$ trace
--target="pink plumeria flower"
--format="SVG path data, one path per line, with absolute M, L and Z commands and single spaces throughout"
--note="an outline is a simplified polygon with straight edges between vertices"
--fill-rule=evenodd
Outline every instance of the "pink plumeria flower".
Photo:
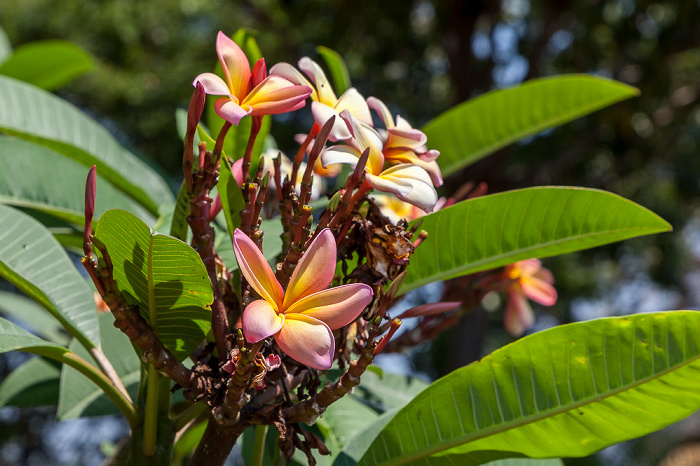
M 403 163 L 384 169 L 385 156 L 382 151 L 383 143 L 379 133 L 373 128 L 357 120 L 348 111 L 343 111 L 340 116 L 346 123 L 352 134 L 351 138 L 345 141 L 346 145 L 336 145 L 325 149 L 321 156 L 324 167 L 334 163 L 344 163 L 355 166 L 364 150 L 369 148 L 370 152 L 365 169 L 365 178 L 368 185 L 380 191 L 394 194 L 400 199 L 428 212 L 432 211 L 437 201 L 437 195 L 430 176 L 422 167 L 409 163 Z
M 242 165 L 243 159 L 238 159 L 233 163 L 231 168 L 233 176 L 239 187 L 243 184 L 243 178 Z M 209 220 L 212 221 L 218 216 L 222 209 L 222 205 L 220 196 L 218 191 L 210 208 Z
M 381 213 L 395 224 L 402 220 L 411 221 L 424 216 L 429 213 L 406 202 L 402 201 L 393 195 L 375 194 L 372 197 L 379 208 Z M 453 198 L 448 199 L 444 197 L 440 197 L 433 208 L 433 212 L 437 211 L 454 204 L 455 202 Z
M 293 273 L 286 291 L 282 289 L 267 261 L 256 245 L 241 230 L 235 229 L 233 246 L 241 272 L 251 286 L 263 299 L 253 301 L 245 308 L 242 318 L 242 327 L 247 342 L 256 343 L 272 335 L 282 351 L 298 362 L 318 370 L 326 370 L 331 367 L 335 351 L 335 343 L 332 331 L 347 325 L 355 320 L 372 298 L 373 290 L 365 284 L 350 284 L 328 289 L 335 272 L 337 256 L 335 239 L 329 229 L 323 230 L 300 259 Z
M 506 267 L 503 273 L 505 279 L 512 280 L 511 284 L 507 289 L 508 299 L 504 319 L 504 326 L 509 333 L 516 337 L 521 335 L 534 324 L 534 314 L 528 302 L 527 298 L 545 306 L 551 306 L 557 302 L 557 293 L 554 287 L 554 277 L 548 269 L 542 267 L 541 261 L 537 259 L 528 259 L 511 264 Z
M 340 112 L 347 111 L 359 120 L 368 125 L 372 126 L 372 118 L 367 103 L 360 93 L 353 87 L 349 88 L 338 98 L 332 88 L 328 79 L 320 66 L 308 57 L 303 57 L 298 63 L 299 68 L 308 76 L 311 82 L 300 72 L 289 63 L 280 63 L 273 66 L 270 71 L 271 75 L 280 76 L 296 84 L 309 86 L 313 89 L 310 95 L 312 101 L 311 108 L 317 125 L 322 126 L 335 114 L 336 119 L 329 137 L 331 141 L 345 140 L 352 137 L 347 127 L 339 117 Z
M 430 174 L 433 184 L 437 187 L 441 186 L 443 182 L 441 172 L 436 160 L 440 154 L 438 150 L 427 150 L 427 136 L 421 131 L 412 127 L 409 122 L 397 115 L 395 123 L 387 106 L 380 100 L 371 96 L 367 101 L 368 106 L 376 112 L 386 127 L 386 132 L 380 133 L 383 140 L 383 151 L 386 162 L 391 164 L 404 163 L 411 163 L 422 167 Z
M 256 63 L 252 72 L 246 55 L 234 41 L 220 31 L 217 37 L 216 49 L 223 71 L 225 80 L 212 73 L 203 73 L 196 77 L 193 84 L 201 83 L 207 94 L 226 96 L 216 100 L 215 107 L 217 114 L 230 123 L 237 125 L 242 117 L 249 115 L 259 116 L 263 115 L 284 113 L 302 108 L 305 104 L 305 100 L 312 91 L 309 86 L 297 85 L 280 76 L 267 76 L 265 62 L 262 58 Z

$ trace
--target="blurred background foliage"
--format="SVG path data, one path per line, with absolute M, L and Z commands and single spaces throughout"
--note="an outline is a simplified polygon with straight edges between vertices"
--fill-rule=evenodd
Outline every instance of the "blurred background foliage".
M 464 183 L 486 181 L 491 192 L 535 185 L 576 185 L 610 190 L 650 208 L 674 225 L 675 233 L 640 239 L 545 261 L 555 274 L 561 299 L 553 309 L 539 309 L 538 328 L 580 319 L 637 312 L 700 307 L 700 221 L 696 217 L 700 187 L 700 34 L 698 1 L 596 0 L 458 0 L 454 1 L 284 0 L 231 1 L 217 0 L 89 0 L 24 0 L 1 3 L 0 22 L 14 47 L 41 39 L 68 39 L 90 52 L 96 63 L 93 70 L 57 92 L 101 122 L 126 145 L 162 169 L 175 186 L 180 177 L 181 143 L 175 131 L 174 112 L 190 100 L 193 78 L 216 64 L 214 41 L 219 29 L 229 34 L 243 27 L 254 30 L 269 67 L 280 61 L 294 63 L 305 54 L 318 59 L 314 47 L 322 44 L 339 52 L 346 60 L 353 83 L 365 97 L 375 95 L 418 127 L 449 107 L 492 89 L 514 85 L 528 79 L 564 73 L 595 73 L 639 87 L 641 96 L 503 150 L 447 179 L 442 193 L 452 193 Z M 415 365 L 435 377 L 509 341 L 500 327 L 501 314 L 484 310 L 467 317 L 463 325 L 429 351 L 416 354 Z M 602 455 L 570 464 L 654 464 L 676 443 L 700 434 L 696 424 L 688 423 L 674 431 L 607 450 Z M 282 150 L 293 149 L 292 134 L 306 129 L 303 115 L 278 120 L 274 133 Z M 20 459 L 29 463 L 30 443 Z

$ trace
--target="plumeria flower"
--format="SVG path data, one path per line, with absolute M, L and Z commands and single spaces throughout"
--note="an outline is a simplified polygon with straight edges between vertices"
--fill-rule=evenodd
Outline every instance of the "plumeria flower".
M 365 175 L 366 183 L 371 187 L 383 192 L 393 193 L 400 199 L 428 212 L 432 211 L 437 201 L 437 195 L 430 176 L 422 167 L 409 163 L 404 163 L 392 166 L 384 170 L 385 157 L 382 151 L 383 143 L 379 133 L 372 127 L 355 119 L 349 112 L 343 111 L 340 116 L 346 123 L 353 137 L 345 141 L 346 145 L 336 145 L 325 149 L 321 156 L 324 167 L 334 163 L 345 163 L 355 166 L 364 150 L 369 148 L 370 152 L 365 169 Z
M 345 140 L 351 137 L 348 128 L 338 116 L 342 111 L 347 111 L 360 121 L 368 125 L 372 126 L 372 118 L 367 103 L 360 93 L 353 87 L 349 88 L 338 98 L 325 74 L 319 65 L 308 57 L 303 57 L 298 63 L 299 68 L 308 76 L 311 82 L 300 72 L 289 63 L 280 63 L 273 66 L 269 74 L 282 77 L 296 84 L 309 86 L 313 89 L 310 95 L 312 102 L 311 107 L 316 123 L 321 127 L 335 114 L 336 119 L 329 137 L 331 141 Z
M 409 222 L 428 214 L 428 212 L 406 202 L 402 201 L 393 195 L 375 194 L 372 197 L 379 208 L 381 213 L 389 219 L 392 223 L 397 224 L 402 219 Z M 455 203 L 453 198 L 448 199 L 444 197 L 440 197 L 433 208 L 433 212 L 440 210 Z
M 436 150 L 428 150 L 426 145 L 427 137 L 423 132 L 413 127 L 404 119 L 397 115 L 395 123 L 387 106 L 380 100 L 371 96 L 367 101 L 368 106 L 376 111 L 386 128 L 386 132 L 381 134 L 383 141 L 383 151 L 386 162 L 391 164 L 402 163 L 411 163 L 422 167 L 429 173 L 433 182 L 436 187 L 441 186 L 443 182 L 441 172 L 436 160 L 440 153 Z
M 312 90 L 309 86 L 297 85 L 280 76 L 267 76 L 265 63 L 263 58 L 257 61 L 251 73 L 250 64 L 245 54 L 237 44 L 223 33 L 219 32 L 216 45 L 217 52 L 225 80 L 213 73 L 203 73 L 196 77 L 193 84 L 201 83 L 207 94 L 226 96 L 216 100 L 215 107 L 217 114 L 230 123 L 237 125 L 242 117 L 249 115 L 263 115 L 284 113 L 302 108 Z
M 263 255 L 255 244 L 241 230 L 235 229 L 233 246 L 241 272 L 251 286 L 262 298 L 252 302 L 245 308 L 242 318 L 242 328 L 247 342 L 255 343 L 273 335 L 276 342 L 285 353 L 300 363 L 319 370 L 326 370 L 331 367 L 335 351 L 335 343 L 332 330 L 343 327 L 355 320 L 372 298 L 373 290 L 365 284 L 350 284 L 328 289 L 335 272 L 337 256 L 335 239 L 329 229 L 324 229 L 313 242 L 297 264 L 285 292 L 279 283 Z
M 508 295 L 504 319 L 504 326 L 509 333 L 516 337 L 521 335 L 534 324 L 534 314 L 528 302 L 528 298 L 544 306 L 551 306 L 557 302 L 557 292 L 553 286 L 554 278 L 551 272 L 547 269 L 542 267 L 541 261 L 533 258 L 508 265 L 503 272 L 503 278 L 512 281 L 506 290 Z

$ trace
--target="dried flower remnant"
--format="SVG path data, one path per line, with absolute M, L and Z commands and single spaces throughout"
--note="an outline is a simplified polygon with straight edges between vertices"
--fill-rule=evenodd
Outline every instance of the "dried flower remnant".
M 368 285 L 356 283 L 328 289 L 334 275 L 337 257 L 335 240 L 330 230 L 326 229 L 320 233 L 300 260 L 293 273 L 285 292 L 264 257 L 253 241 L 240 230 L 235 230 L 233 244 L 241 272 L 251 286 L 263 299 L 253 301 L 245 308 L 242 319 L 242 325 L 246 340 L 254 344 L 272 335 L 283 351 L 298 362 L 316 369 L 325 370 L 331 367 L 335 351 L 335 343 L 332 330 L 340 328 L 355 320 L 372 298 L 373 292 Z

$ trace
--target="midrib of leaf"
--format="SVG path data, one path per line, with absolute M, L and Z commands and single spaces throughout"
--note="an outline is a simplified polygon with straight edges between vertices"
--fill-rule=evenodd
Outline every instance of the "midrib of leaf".
M 82 216 L 78 215 L 72 210 L 61 207 L 39 202 L 28 201 L 7 196 L 0 195 L 0 203 L 14 206 L 34 209 L 74 224 L 79 225 L 83 223 L 84 221 Z
M 461 436 L 436 444 L 433 448 L 425 447 L 411 454 L 406 455 L 379 464 L 401 465 L 409 463 L 414 460 L 421 459 L 442 451 L 465 444 L 464 439 L 468 438 L 470 443 L 506 431 L 572 411 L 572 410 L 596 403 L 624 392 L 630 391 L 644 384 L 657 379 L 686 366 L 700 359 L 700 352 L 690 359 L 686 359 L 681 363 L 628 384 L 609 391 L 603 394 L 598 394 L 594 396 L 586 397 L 581 400 L 540 412 L 536 415 L 525 416 L 521 420 L 508 422 L 492 428 L 481 429 L 476 433 Z M 687 341 L 688 326 L 684 326 L 684 342 Z M 607 377 L 608 367 L 606 358 L 605 371 Z M 571 365 L 567 363 L 567 371 Z M 631 353 L 634 354 L 634 345 Z M 653 355 L 652 357 L 652 369 L 653 367 Z M 651 336 L 653 340 L 653 329 Z M 585 329 L 589 333 L 590 329 Z
M 102 390 L 96 387 L 97 389 L 93 391 L 89 395 L 84 398 L 69 411 L 63 414 L 63 418 L 67 419 L 71 419 L 73 415 L 77 410 L 78 416 L 83 413 L 84 408 L 88 406 L 105 393 Z M 122 377 L 120 377 L 124 386 L 128 386 L 139 381 L 140 377 L 140 370 L 128 374 Z M 85 375 L 77 371 L 80 375 L 84 376 Z
M 157 314 L 155 290 L 153 271 L 153 251 L 154 235 L 152 231 L 149 240 L 149 244 L 147 264 L 147 277 L 148 295 L 149 319 L 151 326 L 154 332 L 158 333 L 157 322 Z
M 539 243 L 535 245 L 518 249 L 514 251 L 492 256 L 470 263 L 466 266 L 453 268 L 448 272 L 430 275 L 430 277 L 408 283 L 401 289 L 401 293 L 414 289 L 426 284 L 446 279 L 451 278 L 458 274 L 462 274 L 466 271 L 475 272 L 481 271 L 481 266 L 517 255 L 567 242 L 574 242 L 584 239 L 620 233 L 627 231 L 635 231 L 647 233 L 660 232 L 655 228 L 647 228 L 632 227 L 628 228 L 622 228 L 595 233 L 590 233 L 582 235 L 570 236 L 544 243 Z

